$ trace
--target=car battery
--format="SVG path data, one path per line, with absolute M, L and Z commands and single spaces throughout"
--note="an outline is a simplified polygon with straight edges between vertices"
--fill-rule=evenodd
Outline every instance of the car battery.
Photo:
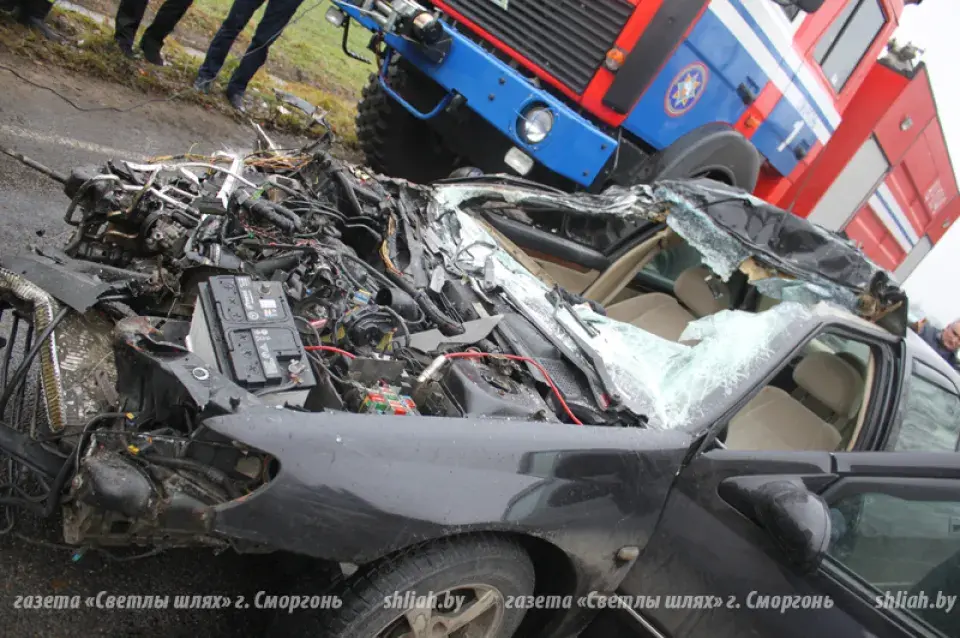
M 249 391 L 272 390 L 307 390 L 317 384 L 280 281 L 256 281 L 245 275 L 213 276 L 200 285 L 188 344 L 196 355 L 208 360 L 212 357 L 222 373 Z

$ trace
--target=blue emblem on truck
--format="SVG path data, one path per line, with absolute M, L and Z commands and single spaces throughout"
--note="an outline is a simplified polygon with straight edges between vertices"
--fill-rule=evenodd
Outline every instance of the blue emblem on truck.
M 709 72 L 706 66 L 699 61 L 686 66 L 677 74 L 669 85 L 665 98 L 665 110 L 668 115 L 675 117 L 685 114 L 695 105 L 703 94 L 709 79 Z

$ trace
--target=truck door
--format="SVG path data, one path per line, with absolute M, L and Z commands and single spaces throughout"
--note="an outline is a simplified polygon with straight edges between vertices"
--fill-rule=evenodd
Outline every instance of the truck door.
M 877 56 L 890 21 L 884 5 L 878 0 L 849 0 L 805 53 L 799 56 L 795 48 L 792 35 L 785 35 L 764 0 L 732 0 L 738 11 L 767 45 L 781 51 L 782 62 L 780 71 L 771 70 L 775 85 L 782 94 L 751 139 L 755 145 L 781 175 L 788 176 L 818 145 L 827 144 L 840 122 L 837 105 L 847 103 L 862 81 L 862 72 Z
M 817 142 L 826 142 L 840 120 L 833 103 L 822 86 L 817 85 L 808 69 L 803 68 L 802 57 L 794 48 L 794 32 L 805 16 L 788 14 L 783 7 L 769 0 L 712 0 L 706 11 L 643 96 L 625 123 L 626 128 L 660 150 L 684 134 L 713 121 L 735 125 L 743 121 L 748 113 L 764 123 L 756 129 L 748 129 L 754 144 L 779 172 L 787 176 Z
M 737 16 L 746 25 L 740 27 L 751 47 L 751 51 L 771 80 L 771 84 L 755 106 L 755 116 L 763 122 L 753 133 L 751 141 L 781 175 L 788 176 L 818 143 L 826 144 L 840 121 L 833 98 L 815 78 L 794 44 L 794 33 L 799 18 L 789 19 L 782 7 L 765 0 L 731 0 Z
M 768 82 L 769 78 L 725 18 L 736 14 L 730 0 L 714 0 L 647 89 L 624 123 L 625 128 L 657 149 L 663 149 L 685 134 L 706 124 L 716 122 L 736 123 L 744 115 L 748 104 Z

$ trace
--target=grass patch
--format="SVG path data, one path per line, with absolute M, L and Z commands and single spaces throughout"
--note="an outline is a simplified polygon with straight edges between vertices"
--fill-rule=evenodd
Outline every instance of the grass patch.
M 320 89 L 355 99 L 374 67 L 346 58 L 341 49 L 342 31 L 327 22 L 324 17 L 326 9 L 331 5 L 325 0 L 306 0 L 281 36 L 271 47 L 268 64 L 272 73 L 286 80 L 311 83 Z M 191 31 L 206 37 L 199 48 L 204 49 L 230 8 L 233 0 L 196 0 L 184 20 L 193 16 L 193 22 L 182 25 L 185 35 Z M 371 34 L 367 31 L 353 24 L 349 45 L 356 51 L 364 51 Z M 238 42 L 233 51 L 236 55 L 242 55 L 262 14 L 261 8 L 241 35 L 245 38 L 243 43 Z M 212 27 L 193 29 L 198 24 L 209 25 L 213 22 Z M 178 34 L 182 31 L 178 25 Z
M 163 51 L 168 66 L 159 69 L 142 61 L 131 61 L 121 56 L 113 42 L 113 29 L 77 13 L 55 8 L 51 20 L 59 31 L 68 36 L 67 44 L 51 44 L 29 30 L 7 21 L 0 21 L 0 47 L 36 61 L 107 80 L 148 93 L 177 94 L 177 99 L 198 104 L 232 117 L 237 117 L 222 97 L 222 92 L 239 59 L 229 57 L 209 95 L 198 93 L 191 88 L 201 61 L 186 48 L 205 49 L 229 7 L 231 0 L 197 0 L 180 24 L 174 37 L 168 39 Z M 312 5 L 306 5 L 296 14 L 302 18 L 292 23 L 271 49 L 268 64 L 254 77 L 247 95 L 251 98 L 250 116 L 276 130 L 297 134 L 310 133 L 311 121 L 299 111 L 279 103 L 272 94 L 274 88 L 295 94 L 320 108 L 339 139 L 348 151 L 356 148 L 354 121 L 359 91 L 373 67 L 346 58 L 339 49 L 342 32 L 323 20 L 325 4 L 305 13 Z M 235 43 L 234 52 L 241 56 L 252 36 L 261 9 Z M 86 7 L 109 15 L 115 8 L 96 6 L 103 0 L 83 0 Z M 357 50 L 363 46 L 362 30 L 356 28 L 352 34 Z M 148 26 L 153 16 L 147 16 L 141 26 Z M 282 78 L 282 83 L 274 82 L 270 75 Z
M 330 4 L 325 0 L 306 0 L 278 39 L 271 46 L 266 68 L 269 73 L 286 81 L 304 83 L 349 99 L 358 99 L 360 90 L 375 67 L 345 57 L 341 49 L 342 31 L 326 22 L 324 15 Z M 233 0 L 196 0 L 176 28 L 172 38 L 196 50 L 204 52 L 231 7 Z M 260 8 L 238 37 L 232 49 L 232 55 L 241 56 L 249 44 L 265 8 Z M 72 0 L 77 4 L 111 17 L 116 13 L 116 0 Z M 350 46 L 353 51 L 365 52 L 371 33 L 353 24 L 350 36 Z M 151 22 L 159 2 L 150 4 L 141 26 L 145 29 Z

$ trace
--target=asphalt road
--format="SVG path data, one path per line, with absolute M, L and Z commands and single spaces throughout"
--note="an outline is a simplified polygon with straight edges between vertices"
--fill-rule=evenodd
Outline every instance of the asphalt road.
M 311 566 L 267 556 L 242 557 L 229 552 L 215 555 L 209 550 L 173 550 L 157 556 L 116 563 L 92 551 L 75 560 L 72 550 L 34 544 L 10 535 L 0 537 L 0 636 L 261 636 L 271 613 L 258 610 L 161 610 L 146 611 L 106 610 L 86 606 L 85 600 L 98 594 L 171 596 L 184 594 L 234 596 L 244 595 L 250 603 L 258 592 L 278 593 L 290 586 L 290 579 L 299 570 Z M 15 149 L 63 173 L 81 164 L 100 163 L 111 157 L 141 160 L 155 155 L 252 148 L 254 136 L 251 128 L 195 106 L 169 102 L 151 104 L 127 113 L 108 111 L 81 113 L 56 96 L 20 80 L 0 68 L 0 145 Z M 69 232 L 62 220 L 67 202 L 57 183 L 0 153 L 0 257 L 14 254 L 31 244 L 60 245 Z M 69 76 L 53 69 L 29 65 L 0 53 L 0 64 L 13 67 L 34 81 L 59 90 L 82 106 L 110 105 L 124 108 L 144 101 L 144 96 L 109 84 Z M 30 610 L 15 608 L 19 596 L 78 595 L 82 601 L 80 609 Z M 40 522 L 21 516 L 16 530 L 26 538 L 57 541 L 58 527 L 54 522 Z

